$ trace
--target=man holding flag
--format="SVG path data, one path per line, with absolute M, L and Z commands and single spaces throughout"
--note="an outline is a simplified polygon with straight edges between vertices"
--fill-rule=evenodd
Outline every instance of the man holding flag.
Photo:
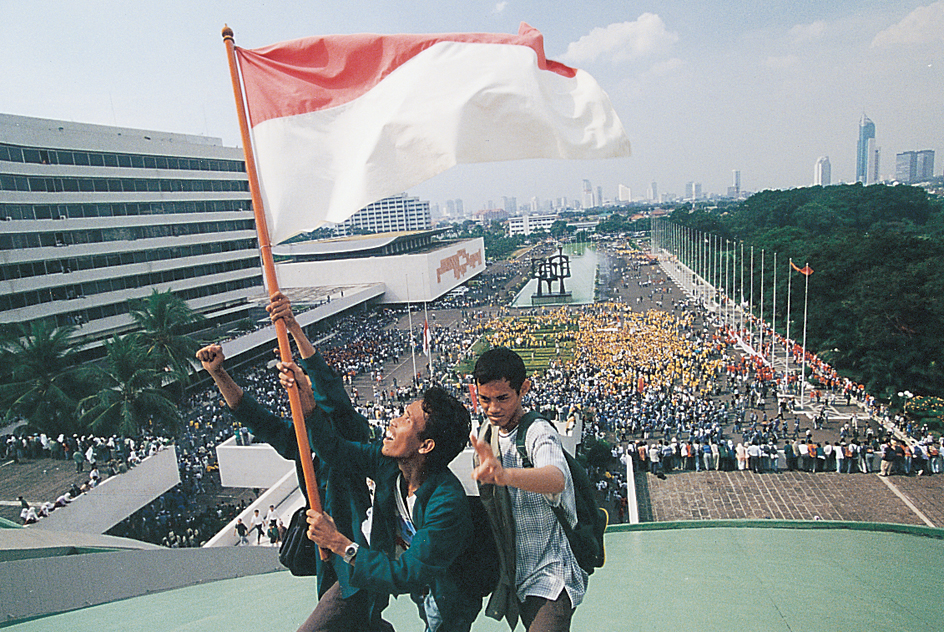
M 606 94 L 589 74 L 545 58 L 542 34 L 523 23 L 517 35 L 470 33 L 430 35 L 344 35 L 308 38 L 251 50 L 235 47 L 232 30 L 223 30 L 235 96 L 265 276 L 270 297 L 279 293 L 271 245 L 329 222 L 340 223 L 368 204 L 416 185 L 458 164 L 533 158 L 584 159 L 629 156 L 631 146 Z M 305 452 L 309 443 L 297 387 L 288 387 L 299 451 Z M 275 322 L 283 366 L 292 360 L 284 321 Z M 304 459 L 306 484 L 311 491 L 317 484 L 309 463 Z M 316 493 L 311 499 L 312 514 L 322 515 Z M 430 632 L 439 629 L 434 621 L 427 621 Z

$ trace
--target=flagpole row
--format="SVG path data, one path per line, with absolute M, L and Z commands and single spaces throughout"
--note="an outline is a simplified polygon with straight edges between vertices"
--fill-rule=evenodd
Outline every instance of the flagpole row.
M 236 105 L 252 202 L 254 217 L 266 284 L 270 297 L 280 292 L 276 273 L 269 235 L 252 147 L 249 127 L 237 65 L 233 32 L 228 26 L 223 26 L 222 35 L 226 48 Z M 306 427 L 300 397 L 296 385 L 287 389 L 298 448 L 310 508 L 318 512 L 322 510 Z M 277 336 L 281 362 L 285 363 L 293 360 L 286 326 L 282 318 L 274 322 Z M 321 550 L 322 559 L 327 559 L 327 551 Z

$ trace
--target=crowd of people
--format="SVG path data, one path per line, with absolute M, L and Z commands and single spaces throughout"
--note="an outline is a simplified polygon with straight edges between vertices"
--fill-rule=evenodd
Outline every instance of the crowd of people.
M 791 408 L 796 385 L 775 373 L 755 355 L 736 352 L 734 343 L 741 334 L 708 322 L 701 306 L 674 293 L 651 272 L 651 260 L 637 251 L 612 250 L 609 269 L 617 288 L 638 287 L 632 302 L 615 293 L 607 303 L 530 311 L 526 318 L 490 303 L 490 292 L 463 294 L 461 317 L 456 326 L 439 326 L 433 309 L 430 323 L 434 353 L 427 373 L 400 385 L 383 379 L 385 370 L 423 347 L 423 318 L 415 318 L 412 332 L 395 326 L 405 310 L 382 309 L 356 312 L 317 327 L 325 360 L 344 376 L 355 403 L 380 436 L 381 430 L 430 384 L 440 384 L 474 409 L 467 387 L 470 378 L 456 373 L 456 364 L 474 354 L 472 344 L 487 332 L 489 345 L 541 350 L 553 357 L 546 371 L 533 377 L 533 386 L 525 401 L 559 421 L 582 417 L 585 436 L 613 444 L 613 462 L 632 457 L 641 468 L 662 474 L 679 470 L 750 470 L 759 472 L 783 470 L 875 472 L 889 442 L 868 427 L 847 429 L 839 442 L 815 441 Z M 239 443 L 253 440 L 225 411 L 216 390 L 210 386 L 192 394 L 183 407 L 186 426 L 176 441 L 182 483 L 115 528 L 112 532 L 172 546 L 198 545 L 233 518 L 245 503 L 211 503 L 201 500 L 220 492 L 215 447 L 235 434 Z M 0 441 L 0 456 L 13 460 L 46 457 L 71 460 L 101 477 L 124 471 L 171 439 L 152 438 L 81 437 L 7 436 Z M 861 386 L 839 377 L 826 363 L 808 354 L 807 359 L 821 383 L 822 416 L 812 424 L 815 431 L 825 422 L 826 404 L 837 399 L 862 401 L 868 414 L 883 415 Z M 917 441 L 899 443 L 904 453 L 896 462 L 895 472 L 932 474 L 942 469 L 941 447 L 924 428 L 907 428 Z M 288 415 L 288 402 L 271 368 L 262 362 L 235 375 L 248 392 L 280 414 Z M 602 496 L 618 507 L 626 494 L 626 482 L 617 466 L 593 471 Z M 353 382 L 367 373 L 378 386 L 373 397 L 361 397 Z M 768 331 L 768 339 L 802 361 L 802 349 Z M 510 278 L 521 271 L 508 265 L 502 274 Z M 477 285 L 502 281 L 489 277 Z M 904 427 L 905 419 L 889 420 Z

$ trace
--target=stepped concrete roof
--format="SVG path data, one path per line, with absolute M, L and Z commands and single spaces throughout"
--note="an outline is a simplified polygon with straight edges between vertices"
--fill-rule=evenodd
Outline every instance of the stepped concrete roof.
M 696 629 L 702 632 L 741 630 L 769 631 L 858 629 L 898 631 L 940 629 L 940 607 L 944 594 L 944 530 L 919 526 L 821 521 L 770 521 L 672 522 L 613 526 L 606 535 L 607 564 L 592 575 L 588 595 L 576 612 L 572 630 L 636 630 L 676 632 L 681 629 Z M 72 632 L 169 632 L 173 631 L 210 632 L 263 625 L 268 630 L 294 630 L 316 605 L 314 580 L 279 572 L 216 582 L 159 593 L 11 625 L 10 632 L 34 632 L 65 628 Z M 392 601 L 385 614 L 397 630 L 422 630 L 414 606 L 407 596 Z M 508 631 L 507 624 L 480 616 L 472 627 L 475 632 Z

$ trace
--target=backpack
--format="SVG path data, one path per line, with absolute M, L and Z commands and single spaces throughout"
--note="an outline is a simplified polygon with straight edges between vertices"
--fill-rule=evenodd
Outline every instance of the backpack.
M 497 544 L 483 502 L 479 496 L 467 496 L 471 512 L 473 527 L 472 543 L 466 552 L 459 556 L 454 563 L 458 569 L 457 576 L 462 578 L 466 589 L 480 597 L 484 597 L 490 594 L 498 583 L 500 576 L 500 564 Z
M 565 533 L 578 564 L 588 575 L 593 573 L 595 569 L 605 564 L 604 534 L 608 521 L 608 513 L 597 505 L 593 489 L 586 471 L 565 449 L 564 454 L 574 485 L 577 524 L 572 528 L 566 518 L 562 504 L 552 508 Z M 525 442 L 528 428 L 534 420 L 542 418 L 537 412 L 531 411 L 523 416 L 519 422 L 516 440 L 516 447 L 525 467 L 534 467 L 526 450 Z

